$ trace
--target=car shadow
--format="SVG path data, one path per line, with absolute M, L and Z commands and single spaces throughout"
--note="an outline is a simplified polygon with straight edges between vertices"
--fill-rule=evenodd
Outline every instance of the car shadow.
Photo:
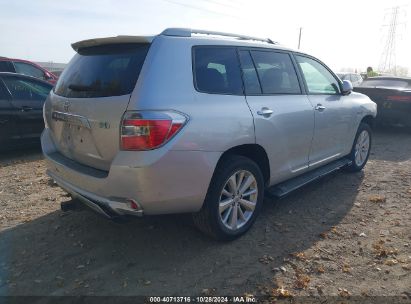
M 374 131 L 374 138 L 370 158 L 372 160 L 378 160 L 393 161 L 398 162 L 405 161 L 411 159 L 411 130 L 407 128 L 384 126 L 377 126 Z
M 281 266 L 290 253 L 302 251 L 314 245 L 320 238 L 320 234 L 329 230 L 343 219 L 353 206 L 364 173 L 352 174 L 337 172 L 280 200 L 266 199 L 261 214 L 250 231 L 239 239 L 229 242 L 217 242 L 203 235 L 187 223 L 186 216 L 164 216 L 148 217 L 121 224 L 114 223 L 88 211 L 70 211 L 65 213 L 57 211 L 7 230 L 0 232 L 0 295 L 179 295 L 196 294 L 215 288 L 218 295 L 234 295 L 255 291 L 257 284 L 269 284 L 273 276 L 272 268 Z M 271 256 L 267 264 L 259 262 L 264 255 Z
M 0 151 L 0 167 L 10 166 L 16 163 L 26 163 L 43 159 L 40 143 L 37 144 L 33 144 L 29 146 L 12 149 L 8 149 L 6 150 Z

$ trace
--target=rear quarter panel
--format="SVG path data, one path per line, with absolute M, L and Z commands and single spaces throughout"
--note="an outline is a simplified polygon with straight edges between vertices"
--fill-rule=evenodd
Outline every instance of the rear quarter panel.
M 253 118 L 244 96 L 199 93 L 194 87 L 192 60 L 192 49 L 193 45 L 210 44 L 210 42 L 193 39 L 187 39 L 175 37 L 158 36 L 153 42 L 141 72 L 139 81 L 131 97 L 128 110 L 174 110 L 186 114 L 189 118 L 188 123 L 178 135 L 168 144 L 171 150 L 214 151 L 225 151 L 232 147 L 244 144 L 255 143 Z

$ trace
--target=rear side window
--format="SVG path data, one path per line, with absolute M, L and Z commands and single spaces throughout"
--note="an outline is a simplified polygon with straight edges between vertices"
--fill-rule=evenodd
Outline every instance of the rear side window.
M 62 73 L 55 87 L 54 92 L 58 95 L 66 97 L 83 98 L 102 97 L 117 96 L 129 94 L 133 91 L 145 59 L 149 49 L 150 44 L 117 44 L 92 47 L 80 49 Z
M 21 62 L 14 62 L 14 65 L 17 73 L 26 75 L 31 76 L 37 78 L 44 79 L 44 72 L 40 69 L 30 64 L 25 63 Z
M 242 95 L 243 93 L 242 83 L 240 69 L 236 51 L 236 48 L 226 47 L 202 47 L 198 46 L 193 48 L 194 74 L 194 80 L 195 86 L 198 91 L 206 93 L 219 94 Z
M 300 94 L 301 92 L 296 72 L 290 57 L 289 54 L 270 51 L 251 51 L 251 53 L 258 75 L 260 81 L 263 94 Z

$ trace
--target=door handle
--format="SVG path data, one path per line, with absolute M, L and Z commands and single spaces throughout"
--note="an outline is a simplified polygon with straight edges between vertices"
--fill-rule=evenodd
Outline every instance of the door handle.
M 326 107 L 321 104 L 317 104 L 315 108 L 315 110 L 316 110 L 320 112 L 324 111 L 326 108 Z
M 30 111 L 34 109 L 33 108 L 28 106 L 22 106 L 21 109 L 22 112 Z
M 267 117 L 274 113 L 274 111 L 266 107 L 263 107 L 261 110 L 257 111 L 257 114 L 262 116 Z

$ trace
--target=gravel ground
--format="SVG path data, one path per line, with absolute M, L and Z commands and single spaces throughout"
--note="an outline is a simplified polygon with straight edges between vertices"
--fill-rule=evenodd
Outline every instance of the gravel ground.
M 408 301 L 411 296 L 411 168 L 411 134 L 393 129 L 376 131 L 371 158 L 364 171 L 357 174 L 338 172 L 304 188 L 281 200 L 266 199 L 262 213 L 251 230 L 240 239 L 226 243 L 216 242 L 204 236 L 192 227 L 185 216 L 163 216 L 138 219 L 121 224 L 108 221 L 87 210 L 60 212 L 60 202 L 71 199 L 45 175 L 45 164 L 39 149 L 3 154 L 0 159 L 0 295 L 187 295 L 192 294 L 215 295 L 233 295 L 248 294 L 284 297 L 307 296 L 323 297 L 328 296 L 398 296 Z

